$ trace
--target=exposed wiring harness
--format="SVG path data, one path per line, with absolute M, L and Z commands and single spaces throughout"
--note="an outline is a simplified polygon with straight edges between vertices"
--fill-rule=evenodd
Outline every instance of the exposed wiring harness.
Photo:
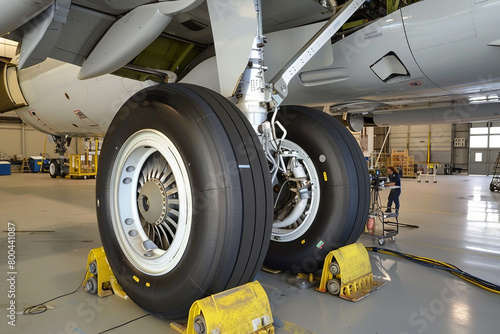
M 388 249 L 381 248 L 375 247 L 366 247 L 367 250 L 373 252 L 380 253 L 397 256 L 427 267 L 450 272 L 461 279 L 473 284 L 481 288 L 494 293 L 500 294 L 500 285 L 495 284 L 484 280 L 468 273 L 451 264 L 437 260 L 429 258 L 418 256 L 408 254 Z

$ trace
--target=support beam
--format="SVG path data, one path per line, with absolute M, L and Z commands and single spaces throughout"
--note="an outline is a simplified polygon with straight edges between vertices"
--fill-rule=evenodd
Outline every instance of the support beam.
M 329 20 L 321 30 L 317 32 L 309 42 L 301 48 L 298 52 L 275 76 L 270 82 L 273 86 L 274 91 L 272 95 L 272 98 L 278 106 L 281 104 L 288 94 L 288 86 L 293 77 L 295 77 L 300 71 L 316 54 L 325 44 L 330 42 L 332 37 L 363 4 L 367 0 L 350 0 Z

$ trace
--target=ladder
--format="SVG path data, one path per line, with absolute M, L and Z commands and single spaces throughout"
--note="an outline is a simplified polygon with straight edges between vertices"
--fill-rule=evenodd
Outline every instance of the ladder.
M 494 167 L 493 172 L 493 176 L 492 180 L 490 184 L 490 190 L 493 191 L 499 191 L 500 189 L 500 153 L 499 151 Z
M 21 173 L 31 173 L 31 171 L 27 158 L 23 158 L 22 166 L 21 169 Z

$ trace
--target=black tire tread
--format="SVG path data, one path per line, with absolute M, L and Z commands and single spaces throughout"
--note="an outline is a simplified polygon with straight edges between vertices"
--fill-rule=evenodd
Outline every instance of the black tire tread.
M 287 128 L 288 132 L 287 138 L 303 148 L 313 161 L 320 178 L 320 204 L 317 215 L 311 227 L 300 239 L 287 242 L 280 242 L 272 241 L 265 264 L 276 269 L 295 272 L 312 272 L 320 268 L 327 253 L 331 250 L 357 241 L 363 230 L 368 215 L 369 203 L 369 180 L 367 166 L 359 146 L 352 134 L 338 120 L 319 110 L 302 106 L 284 106 L 278 113 L 277 119 Z M 316 155 L 320 152 L 327 156 L 326 165 L 321 163 Z M 321 180 L 325 171 L 328 171 L 328 183 Z M 342 195 L 335 197 L 336 192 L 335 188 L 342 189 Z M 333 199 L 337 208 L 330 205 Z M 328 161 L 333 158 L 336 162 L 332 164 Z M 344 181 L 337 184 L 335 179 Z
M 182 121 L 186 112 L 187 124 L 195 123 L 201 133 L 196 138 L 210 137 L 214 144 L 210 146 L 210 153 L 205 153 L 220 163 L 234 161 L 239 165 L 251 165 L 248 170 L 238 170 L 236 176 L 230 175 L 223 177 L 238 183 L 227 189 L 225 198 L 232 203 L 234 210 L 230 207 L 219 210 L 219 217 L 225 212 L 231 214 L 220 233 L 216 238 L 224 238 L 224 244 L 215 246 L 221 257 L 213 260 L 217 267 L 210 267 L 202 284 L 198 285 L 197 299 L 247 282 L 253 279 L 261 266 L 269 243 L 272 220 L 272 212 L 271 189 L 267 165 L 258 139 L 252 127 L 233 104 L 221 96 L 205 88 L 181 84 L 170 84 L 147 88 L 139 93 L 144 108 L 159 108 L 156 112 L 161 112 L 162 107 L 173 109 L 188 100 L 188 106 L 179 108 L 176 117 Z M 98 208 L 98 218 L 102 241 L 110 263 L 117 278 L 125 290 L 133 289 L 134 301 L 149 311 L 171 319 L 176 319 L 185 316 L 192 302 L 188 296 L 180 295 L 177 291 L 184 291 L 173 283 L 165 283 L 165 278 L 151 277 L 152 285 L 158 293 L 152 294 L 150 290 L 140 290 L 131 280 L 132 274 L 143 275 L 125 259 L 120 250 L 115 248 L 116 237 L 106 221 L 110 217 L 105 211 Z M 106 205 L 104 198 L 109 186 L 106 180 L 111 173 L 112 163 L 109 161 L 123 142 L 119 134 L 121 130 L 131 131 L 140 124 L 141 115 L 133 110 L 139 105 L 133 96 L 119 112 L 111 124 L 109 132 L 103 145 L 101 163 L 96 185 L 96 195 L 102 206 Z M 205 269 L 199 269 L 191 255 L 189 264 L 182 260 L 178 266 L 186 270 L 186 277 L 192 279 L 192 272 L 200 279 Z M 197 147 L 189 147 L 184 144 L 193 140 L 187 132 L 181 150 L 191 150 L 190 156 L 197 155 Z M 183 270 L 176 268 L 173 275 L 178 279 L 184 275 Z M 165 284 L 173 284 L 174 291 L 171 293 L 161 286 Z M 240 217 L 241 221 L 240 226 L 229 219 L 238 219 L 234 217 Z M 191 171 L 200 175 L 206 172 L 197 172 L 192 166 Z M 178 297 L 168 298 L 172 293 Z M 157 118 L 160 124 L 163 118 Z M 226 172 L 231 169 L 227 165 Z M 203 229 L 208 231 L 209 225 Z M 201 231 L 197 233 L 199 240 Z

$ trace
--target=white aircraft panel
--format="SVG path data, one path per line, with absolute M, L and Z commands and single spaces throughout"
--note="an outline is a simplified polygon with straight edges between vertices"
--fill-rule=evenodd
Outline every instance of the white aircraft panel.
M 244 70 L 248 61 L 251 49 L 257 30 L 257 18 L 254 5 L 253 0 L 207 0 L 209 11 L 217 58 L 217 65 L 219 77 L 220 93 L 224 96 L 229 97 L 233 95 L 240 77 Z
M 475 4 L 469 0 L 450 0 L 446 1 L 424 1 L 402 9 L 404 24 L 410 47 L 415 59 L 426 76 L 433 82 L 442 88 L 456 94 L 469 94 L 487 91 L 496 89 L 500 78 L 500 48 L 487 45 L 497 40 L 500 27 L 498 16 L 500 9 L 500 1 L 492 0 Z M 432 11 L 428 11 L 429 3 L 432 3 Z

